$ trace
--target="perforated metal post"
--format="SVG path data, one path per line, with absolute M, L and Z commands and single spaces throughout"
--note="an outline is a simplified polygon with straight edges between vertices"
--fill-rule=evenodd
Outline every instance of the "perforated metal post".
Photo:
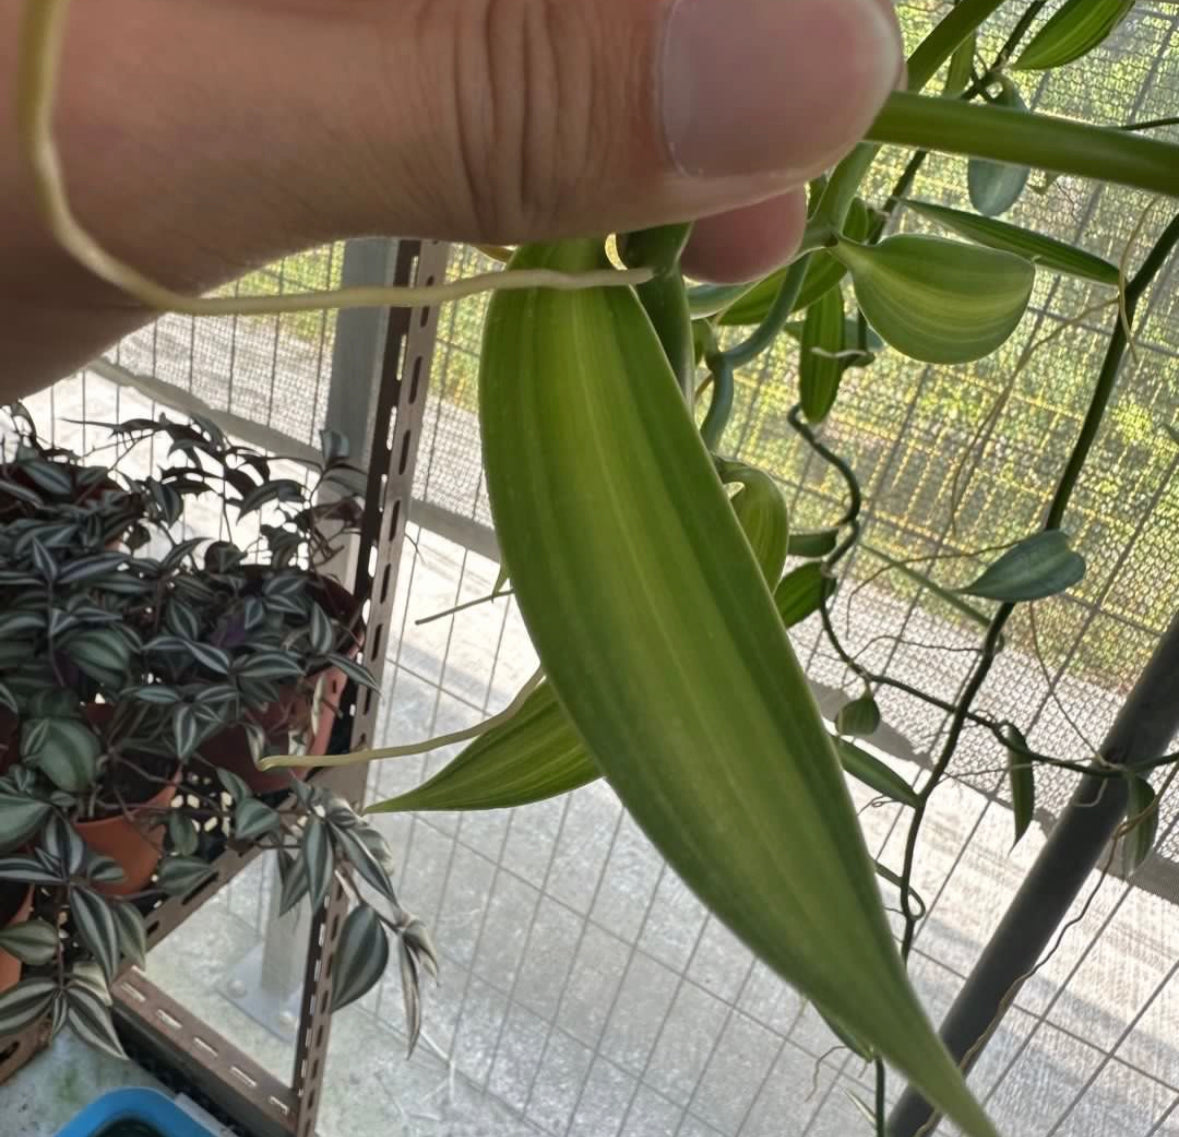
M 380 397 L 385 366 L 390 317 L 389 309 L 351 309 L 338 314 L 332 351 L 331 379 L 324 426 L 349 440 L 352 464 L 368 470 L 373 442 L 372 422 Z M 225 985 L 226 994 L 243 1010 L 282 1038 L 293 1038 L 298 1022 L 291 1010 L 303 982 L 306 945 L 309 941 L 310 917 L 304 904 L 281 916 L 278 865 L 269 868 L 274 880 L 262 943 L 250 949 L 234 969 Z M 341 288 L 393 285 L 398 268 L 397 242 L 387 238 L 363 238 L 347 242 L 343 256 Z M 355 581 L 361 541 L 353 535 L 337 542 L 339 552 L 323 569 L 325 575 L 344 581 Z M 320 498 L 336 498 L 343 490 L 329 486 L 321 487 Z M 365 484 L 359 479 L 354 488 L 363 492 Z
M 354 595 L 368 598 L 363 659 L 379 682 L 382 672 L 416 463 L 437 323 L 435 308 L 391 312 L 378 398 L 372 425 L 365 517 L 360 537 Z M 293 1086 L 298 1104 L 295 1137 L 314 1137 L 329 1042 L 333 963 L 348 902 L 337 881 L 326 905 L 313 919 L 306 969 Z M 395 282 L 428 285 L 445 279 L 448 247 L 437 243 L 401 242 L 396 255 Z M 374 691 L 359 692 L 352 729 L 352 749 L 360 751 L 373 743 L 379 700 Z M 347 767 L 335 788 L 347 798 L 358 803 L 365 790 L 367 767 Z

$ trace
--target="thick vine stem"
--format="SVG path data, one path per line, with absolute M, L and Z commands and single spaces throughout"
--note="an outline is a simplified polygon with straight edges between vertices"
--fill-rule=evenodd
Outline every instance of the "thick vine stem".
M 636 291 L 640 302 L 650 318 L 689 407 L 693 404 L 696 368 L 695 347 L 686 285 L 680 270 L 680 258 L 690 237 L 692 226 L 687 223 L 654 228 L 619 238 L 619 256 L 628 268 L 648 268 L 656 274 L 654 279 L 637 287 Z
M 79 223 L 70 204 L 52 127 L 66 22 L 71 0 L 25 0 L 19 45 L 17 113 L 21 148 L 32 173 L 38 205 L 49 231 L 63 248 L 99 278 L 127 293 L 150 309 L 199 317 L 232 315 L 269 316 L 303 312 L 378 307 L 418 307 L 450 302 L 488 291 L 539 288 L 574 290 L 604 286 L 638 286 L 653 278 L 651 270 L 603 270 L 571 275 L 541 270 L 525 272 L 493 272 L 431 287 L 359 287 L 275 296 L 220 297 L 193 297 L 165 287 L 106 251 Z
M 928 149 L 1041 169 L 1054 174 L 1092 178 L 1179 198 L 1179 147 L 1112 127 L 1100 127 L 1056 116 L 1025 112 L 994 105 L 900 93 L 893 95 L 867 133 L 873 142 Z
M 732 413 L 735 389 L 733 364 L 725 353 L 717 352 L 706 355 L 706 363 L 711 377 L 712 395 L 708 410 L 700 429 L 701 437 L 710 451 L 715 453 L 718 449 Z

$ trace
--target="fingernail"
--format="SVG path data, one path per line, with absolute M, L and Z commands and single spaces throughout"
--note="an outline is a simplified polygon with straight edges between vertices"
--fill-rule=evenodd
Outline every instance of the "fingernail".
M 669 156 L 682 173 L 696 177 L 727 177 L 809 170 L 856 142 L 893 89 L 903 55 L 897 29 L 878 0 L 674 0 L 664 27 L 658 85 L 662 123 Z

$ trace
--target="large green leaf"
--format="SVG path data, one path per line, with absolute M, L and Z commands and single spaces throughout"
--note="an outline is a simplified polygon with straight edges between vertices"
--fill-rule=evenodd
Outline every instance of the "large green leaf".
M 838 759 L 765 584 L 653 330 L 632 291 L 610 288 L 567 293 L 532 290 L 496 293 L 488 309 L 479 388 L 485 466 L 496 529 L 520 607 L 549 680 L 574 724 L 631 814 L 681 877 L 746 944 L 823 1009 L 880 1052 L 972 1137 L 996 1135 L 921 1009 L 897 953 Z M 525 247 L 512 266 L 583 272 L 604 262 L 601 243 L 587 241 Z
M 380 834 L 363 826 L 344 828 L 332 825 L 332 835 L 338 851 L 361 875 L 370 885 L 396 904 L 396 896 L 387 866 L 392 860 L 387 847 L 381 848 L 375 844 L 381 840 Z M 366 829 L 371 835 L 366 840 Z
M 1011 165 L 978 158 L 971 158 L 968 163 L 968 189 L 971 202 L 975 209 L 985 217 L 996 217 L 1008 211 L 1022 195 L 1030 176 L 1030 169 L 1026 166 Z M 999 78 L 1000 90 L 993 104 L 1013 110 L 1026 112 L 1027 108 L 1015 84 L 1005 76 Z
M 58 814 L 49 820 L 42 835 L 41 846 L 44 853 L 56 864 L 61 866 L 64 877 L 71 877 L 80 872 L 86 859 L 88 850 L 81 836 L 73 826 Z
M 212 876 L 216 871 L 214 867 L 197 857 L 176 855 L 164 857 L 160 864 L 158 872 L 158 886 L 170 895 L 177 896 L 187 896 Z
M 1055 529 L 1037 533 L 1019 542 L 1008 550 L 975 580 L 961 590 L 965 594 L 987 599 L 1013 603 L 1039 600 L 1062 592 L 1079 582 L 1086 572 L 1085 558 L 1070 549 L 1068 535 L 1061 530 Z
M 0 880 L 10 880 L 28 884 L 58 884 L 64 881 L 63 872 L 59 865 L 49 869 L 40 858 L 29 856 L 17 855 L 15 856 L 0 857 Z
M 47 622 L 45 614 L 39 611 L 14 611 L 0 615 L 0 635 L 6 639 L 38 633 L 46 628 Z M 25 650 L 32 651 L 31 645 Z
M 118 1038 L 113 1022 L 109 1006 L 86 984 L 74 982 L 67 987 L 68 1023 L 83 1041 L 116 1057 L 122 1059 L 126 1057 Z
M 279 909 L 279 914 L 283 915 L 294 907 L 308 891 L 308 879 L 305 860 L 302 855 L 292 856 L 281 849 L 277 857 L 281 883 Z
M 813 424 L 822 423 L 834 405 L 844 367 L 840 353 L 844 350 L 845 324 L 842 289 L 837 287 L 830 290 L 807 310 L 801 346 L 799 366 L 800 401 L 805 417 Z
M 141 967 L 145 964 L 147 948 L 146 928 L 143 916 L 132 903 L 124 901 L 111 901 L 111 910 L 114 917 L 121 954 L 134 964 Z
M 237 804 L 234 814 L 233 834 L 237 840 L 251 841 L 278 828 L 281 820 L 279 814 L 267 804 L 255 798 L 247 798 Z
M 21 846 L 40 829 L 50 815 L 51 807 L 48 802 L 16 795 L 0 794 L 0 853 L 8 852 Z
M 541 683 L 512 718 L 485 733 L 424 784 L 400 796 L 368 807 L 368 812 L 463 810 L 507 808 L 553 797 L 595 780 L 600 773 L 572 728 L 550 685 Z
M 999 220 L 927 202 L 907 201 L 906 207 L 947 227 L 973 242 L 995 249 L 1013 253 L 1049 270 L 1116 287 L 1119 283 L 1119 270 L 1114 264 L 1095 255 L 1045 235 Z
M 116 683 L 121 686 L 130 661 L 131 651 L 129 644 L 116 628 L 103 628 L 82 632 L 70 638 L 64 646 L 65 652 L 84 673 L 98 681 Z
M 186 856 L 195 854 L 199 846 L 199 836 L 198 831 L 192 819 L 185 812 L 174 810 L 168 814 L 167 823 L 167 831 L 173 852 Z
M 1014 67 L 1019 70 L 1045 70 L 1057 68 L 1080 58 L 1101 44 L 1129 13 L 1135 0 L 1067 0 L 1064 4 L 1044 25 L 1016 60 Z
M 173 709 L 172 718 L 172 739 L 177 757 L 183 761 L 188 759 L 200 743 L 204 727 L 198 717 L 196 707 L 189 703 L 176 703 Z
M 840 243 L 835 252 L 850 268 L 860 308 L 885 341 L 909 357 L 930 363 L 963 363 L 986 357 L 1008 339 L 1019 324 L 1031 296 L 1035 275 L 1032 263 L 1011 253 L 923 236 L 900 235 L 873 246 Z
M 80 959 L 72 965 L 69 974 L 69 983 L 87 987 L 106 1007 L 112 1005 L 113 1001 L 108 982 L 100 966 L 92 960 Z
M 511 718 L 486 732 L 426 783 L 400 796 L 368 807 L 368 812 L 477 810 L 514 807 L 568 793 L 601 775 L 548 685 L 541 683 Z M 788 509 L 780 487 L 769 475 L 746 464 L 718 458 L 715 464 L 724 483 L 742 487 L 731 500 L 736 516 L 766 580 L 772 583 L 780 578 L 789 543 Z M 508 576 L 502 568 L 500 586 Z
M 315 816 L 310 816 L 307 821 L 302 840 L 302 859 L 305 867 L 311 908 L 313 912 L 317 911 L 326 899 L 333 879 L 334 858 L 327 824 Z
M 599 778 L 601 773 L 558 701 L 550 684 L 541 683 L 512 718 L 488 731 L 426 783 L 395 798 L 368 806 L 368 812 L 483 810 L 513 808 L 565 794 Z M 856 747 L 836 741 L 836 751 L 846 773 L 891 798 L 911 805 L 915 801 L 912 789 L 884 763 Z

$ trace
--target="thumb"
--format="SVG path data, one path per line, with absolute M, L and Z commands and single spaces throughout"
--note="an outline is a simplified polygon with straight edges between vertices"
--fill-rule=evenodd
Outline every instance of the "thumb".
M 357 149 L 373 157 L 368 225 L 376 230 L 506 242 L 628 229 L 730 210 L 780 194 L 832 164 L 860 138 L 903 72 L 901 40 L 889 0 L 437 0 L 408 0 L 392 6 L 374 43 L 373 68 L 355 80 L 381 97 L 356 98 L 351 105 L 379 108 L 351 118 Z

